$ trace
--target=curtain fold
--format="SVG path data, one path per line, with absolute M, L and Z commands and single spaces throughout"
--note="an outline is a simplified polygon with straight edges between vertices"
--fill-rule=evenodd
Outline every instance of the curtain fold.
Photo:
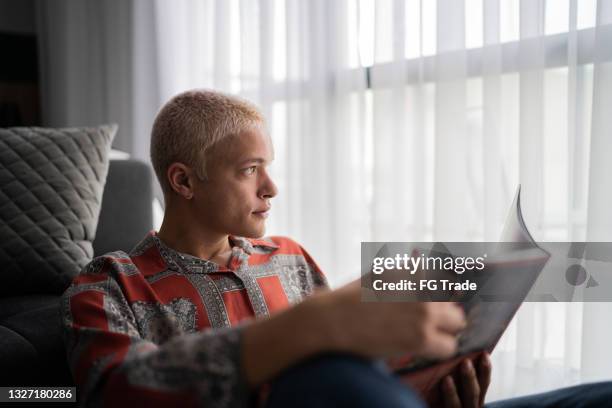
M 612 5 L 609 1 L 599 0 L 597 5 L 596 30 L 595 34 L 592 100 L 590 156 L 587 222 L 587 241 L 612 241 L 612 193 L 611 185 L 612 164 L 606 152 L 612 152 L 612 119 L 610 115 L 612 111 L 612 64 L 609 58 L 609 42 L 606 41 L 604 32 L 607 24 L 612 23 Z M 606 344 L 610 329 L 602 321 L 609 321 L 609 317 L 612 313 L 612 303 L 584 303 L 584 317 L 582 327 L 583 334 L 581 355 L 582 369 L 582 380 L 591 381 L 610 377 L 610 368 L 608 362 L 612 360 L 612 352 Z
M 131 3 L 118 0 L 112 0 L 103 3 L 92 0 L 66 0 L 58 3 L 38 1 L 36 5 L 40 69 L 42 120 L 45 125 L 58 127 L 65 126 L 90 126 L 113 122 L 121 125 L 114 142 L 115 148 L 132 151 L 132 116 L 133 106 L 131 65 L 132 37 L 131 29 L 132 10 Z

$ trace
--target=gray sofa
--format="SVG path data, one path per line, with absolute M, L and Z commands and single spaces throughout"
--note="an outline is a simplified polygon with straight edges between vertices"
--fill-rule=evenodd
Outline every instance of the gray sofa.
M 71 385 L 73 382 L 67 364 L 60 325 L 59 296 L 41 294 L 4 298 L 0 299 L 0 386 L 33 385 L 48 386 Z M 152 206 L 152 172 L 144 162 L 129 160 L 111 160 L 103 197 L 99 221 L 93 245 L 95 256 L 118 249 L 128 251 L 153 227 Z

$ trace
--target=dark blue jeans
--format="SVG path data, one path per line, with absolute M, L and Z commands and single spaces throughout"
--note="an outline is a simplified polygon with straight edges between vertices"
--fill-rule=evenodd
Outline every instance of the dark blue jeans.
M 585 408 L 612 407 L 612 382 L 599 382 L 579 385 L 560 389 L 544 393 L 498 401 L 487 404 L 486 408 L 566 408 Z
M 351 356 L 341 355 L 326 355 L 309 360 L 286 371 L 273 382 L 266 408 L 326 408 L 330 407 L 347 408 L 369 408 L 373 407 L 402 408 L 424 407 L 423 403 L 415 393 L 387 371 L 383 366 L 371 361 Z
M 273 381 L 266 408 L 304 408 L 308 407 L 319 408 L 337 407 L 342 408 L 363 408 L 370 407 L 403 408 L 424 407 L 422 400 L 412 391 L 386 370 L 383 366 L 368 360 L 346 355 L 326 355 L 309 360 L 286 371 Z M 537 408 L 612 407 L 612 382 L 601 382 L 565 388 L 546 393 L 504 400 L 486 404 L 486 408 L 522 408 L 533 407 Z

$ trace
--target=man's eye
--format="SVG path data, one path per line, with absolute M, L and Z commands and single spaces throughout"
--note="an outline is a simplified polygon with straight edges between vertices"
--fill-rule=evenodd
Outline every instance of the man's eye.
M 256 166 L 252 166 L 246 169 L 245 170 L 245 174 L 250 175 L 254 174 L 256 170 Z

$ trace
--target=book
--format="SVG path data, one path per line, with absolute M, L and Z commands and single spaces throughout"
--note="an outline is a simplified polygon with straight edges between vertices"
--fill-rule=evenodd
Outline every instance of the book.
M 468 326 L 459 334 L 457 355 L 445 361 L 426 359 L 407 358 L 393 367 L 402 380 L 424 395 L 431 396 L 437 394 L 430 391 L 446 376 L 454 374 L 460 363 L 465 359 L 477 360 L 484 351 L 491 353 L 540 274 L 551 255 L 537 244 L 530 233 L 523 218 L 520 203 L 520 186 L 519 186 L 504 225 L 500 239 L 495 250 L 487 260 L 485 269 L 482 273 L 476 293 L 459 293 L 450 300 L 458 302 L 464 309 Z M 437 251 L 447 251 L 446 245 L 438 245 Z M 436 401 L 428 401 L 431 405 L 436 405 Z M 478 281 L 478 277 L 472 278 Z

